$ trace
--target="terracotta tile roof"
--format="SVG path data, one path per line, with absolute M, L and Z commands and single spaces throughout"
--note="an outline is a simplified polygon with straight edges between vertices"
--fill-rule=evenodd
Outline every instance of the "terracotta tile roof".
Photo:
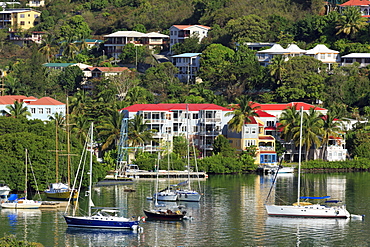
M 212 29 L 208 26 L 200 25 L 172 25 L 175 27 L 181 30 L 186 29 L 192 26 L 197 26 L 208 29 Z
M 29 97 L 21 95 L 7 95 L 5 96 L 0 96 L 0 104 L 5 105 L 10 105 L 14 104 L 15 101 L 22 102 L 34 101 L 38 99 L 32 96 Z
M 370 1 L 368 0 L 350 0 L 342 4 L 340 4 L 341 7 L 352 6 L 365 6 L 370 5 Z
M 273 140 L 275 139 L 271 136 L 259 136 L 259 140 Z
M 84 70 L 91 70 L 89 71 L 98 70 L 102 72 L 121 72 L 129 69 L 126 67 L 88 67 Z
M 29 105 L 65 105 L 65 104 L 50 97 L 45 97 L 41 98 L 35 101 L 30 102 Z
M 275 116 L 268 113 L 264 111 L 258 110 L 254 111 L 257 113 L 259 117 L 270 117 L 275 118 Z
M 181 110 L 186 111 L 188 107 L 189 112 L 190 111 L 209 110 L 213 110 L 232 111 L 229 109 L 213 104 L 189 104 L 181 103 L 179 104 L 137 104 L 121 109 L 122 112 L 122 110 L 126 110 L 130 112 L 147 111 L 164 111 Z

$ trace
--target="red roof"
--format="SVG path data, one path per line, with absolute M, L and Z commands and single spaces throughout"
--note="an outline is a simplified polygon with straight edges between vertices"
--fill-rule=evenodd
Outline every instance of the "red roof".
M 5 96 L 0 96 L 0 104 L 5 105 L 10 105 L 14 104 L 15 101 L 21 102 L 25 102 L 37 100 L 38 99 L 32 96 L 29 97 L 21 95 L 7 95 Z
M 273 140 L 275 139 L 271 136 L 259 136 L 259 140 Z
M 370 5 L 370 1 L 368 0 L 350 0 L 342 4 L 340 4 L 341 7 L 352 6 L 365 6 Z
M 272 126 L 268 126 L 270 127 L 265 127 L 265 130 L 276 130 L 276 127 Z
M 87 67 L 86 69 L 91 71 L 96 70 L 98 70 L 102 72 L 121 72 L 129 69 L 127 68 L 129 67 Z
M 302 102 L 295 102 L 279 104 L 260 104 L 255 102 L 252 104 L 252 108 L 259 106 L 259 108 L 258 109 L 262 111 L 270 111 L 274 110 L 278 111 L 282 111 L 293 105 L 297 107 L 296 108 L 298 111 L 302 106 L 303 108 L 303 110 L 308 110 L 315 107 L 314 105 L 309 104 Z M 318 107 L 316 107 L 316 110 L 326 110 L 326 109 Z
M 260 153 L 270 153 L 275 154 L 277 152 L 273 151 L 260 151 Z
M 192 26 L 197 26 L 202 27 L 207 29 L 211 29 L 210 27 L 202 25 L 172 25 L 175 27 L 181 30 L 188 28 Z
M 187 109 L 190 111 L 209 110 L 213 110 L 232 111 L 229 109 L 213 104 L 191 104 L 182 103 L 178 104 L 137 104 L 126 107 L 120 110 L 126 110 L 130 112 L 147 111 L 167 111 L 178 110 L 182 110 L 186 111 Z
M 271 117 L 275 118 L 275 116 L 268 113 L 264 111 L 258 110 L 254 111 L 257 113 L 259 117 Z
M 50 97 L 45 97 L 41 98 L 35 101 L 30 102 L 29 105 L 65 105 L 65 104 Z

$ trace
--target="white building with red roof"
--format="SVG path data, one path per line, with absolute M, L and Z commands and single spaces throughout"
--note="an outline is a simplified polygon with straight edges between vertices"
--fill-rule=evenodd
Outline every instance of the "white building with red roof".
M 208 32 L 211 28 L 207 26 L 201 25 L 174 25 L 169 28 L 170 34 L 170 47 L 171 47 L 175 44 L 184 42 L 185 39 L 193 36 L 197 36 L 199 38 L 199 42 L 208 35 Z
M 347 7 L 354 6 L 359 8 L 362 14 L 362 18 L 363 17 L 369 18 L 370 16 L 370 0 L 350 0 L 346 2 L 343 2 L 345 3 L 339 5 L 342 9 Z
M 226 135 L 226 129 L 228 121 L 232 118 L 224 115 L 231 110 L 214 104 L 137 104 L 121 109 L 125 119 L 131 119 L 138 114 L 142 115 L 145 121 L 147 121 L 148 129 L 154 129 L 158 132 L 153 136 L 155 140 L 145 146 L 143 150 L 154 152 L 159 151 L 161 143 L 164 141 L 172 142 L 174 136 L 181 136 L 188 137 L 201 152 L 203 156 L 212 155 L 213 145 L 214 140 L 218 135 L 222 134 Z
M 39 119 L 44 121 L 48 121 L 50 116 L 52 116 L 56 113 L 60 114 L 64 116 L 66 113 L 66 106 L 65 104 L 54 99 L 49 97 L 45 97 L 38 99 L 32 96 L 29 97 L 21 95 L 7 95 L 5 96 L 0 96 L 0 110 L 2 113 L 2 110 L 8 111 L 7 106 L 12 105 L 17 101 L 23 103 L 23 106 L 26 106 L 31 115 L 26 118 L 31 119 Z M 5 115 L 7 114 L 2 114 Z

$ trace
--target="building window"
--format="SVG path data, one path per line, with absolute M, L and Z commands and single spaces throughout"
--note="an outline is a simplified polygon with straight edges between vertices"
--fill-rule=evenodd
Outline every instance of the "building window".
M 198 119 L 199 117 L 198 113 L 194 113 L 193 115 L 193 119 Z
M 46 112 L 47 114 L 51 114 L 51 108 L 46 108 Z
M 25 25 L 25 23 L 26 22 L 22 21 L 21 20 L 20 25 Z
M 245 146 L 248 147 L 252 146 L 256 146 L 256 140 L 245 140 Z
M 28 17 L 30 17 L 30 14 L 28 14 Z
M 325 59 L 325 54 L 320 54 L 320 58 L 323 59 Z
M 249 134 L 250 133 L 250 129 L 251 128 L 247 127 L 245 129 L 245 134 Z
M 39 16 L 40 15 L 36 14 L 35 13 L 34 18 L 38 18 Z
M 25 14 L 20 14 L 20 18 L 25 18 Z
M 252 128 L 251 129 L 251 133 L 254 134 L 256 133 L 256 128 L 254 127 Z
M 43 114 L 43 108 L 38 108 L 38 112 L 39 114 Z
M 34 114 L 36 113 L 36 108 L 31 108 L 31 113 Z
M 170 31 L 170 35 L 173 35 L 173 31 Z
M 266 125 L 269 127 L 274 126 L 275 126 L 275 125 L 274 121 L 267 121 Z
M 198 132 L 198 126 L 193 126 L 193 131 L 194 133 Z

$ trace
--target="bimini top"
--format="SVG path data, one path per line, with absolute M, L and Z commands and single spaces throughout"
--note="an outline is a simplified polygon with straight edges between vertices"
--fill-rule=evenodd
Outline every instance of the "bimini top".
M 326 199 L 330 198 L 330 196 L 316 197 L 305 196 L 301 196 L 300 199 Z

